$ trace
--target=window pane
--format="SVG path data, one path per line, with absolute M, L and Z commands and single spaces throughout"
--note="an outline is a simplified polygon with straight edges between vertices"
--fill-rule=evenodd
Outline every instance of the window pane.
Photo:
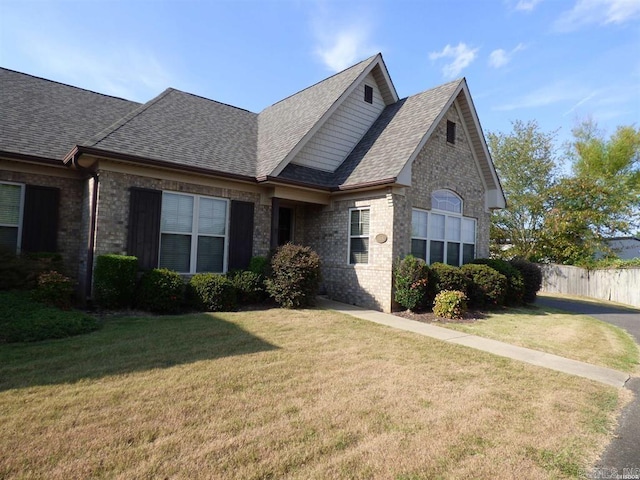
M 191 196 L 165 193 L 163 196 L 162 207 L 162 224 L 161 231 L 192 233 L 193 209 L 193 204 L 194 198 Z
M 427 238 L 427 220 L 428 214 L 424 211 L 412 210 L 412 237 Z
M 437 262 L 444 263 L 444 242 L 440 241 L 430 241 L 430 259 L 429 263 L 432 264 Z
M 0 250 L 7 250 L 15 254 L 17 250 L 18 228 L 16 227 L 0 227 Z
M 473 244 L 463 244 L 463 264 L 470 263 L 475 257 L 475 245 Z
M 445 215 L 433 214 L 431 216 L 431 221 L 429 230 L 430 238 L 441 240 L 444 240 L 445 236 Z
M 199 209 L 199 214 L 198 233 L 220 235 L 224 235 L 226 227 L 226 209 L 227 205 L 225 201 L 206 198 L 200 198 Z
M 224 238 L 218 237 L 199 236 L 198 239 L 197 262 L 196 272 L 223 272 L 224 243 Z
M 456 213 L 462 213 L 462 201 L 457 195 L 452 192 L 448 190 L 439 190 L 432 193 L 432 208 L 435 209 L 448 211 Z
M 460 266 L 460 243 L 448 242 L 447 245 L 447 264 L 454 266 Z
M 21 185 L 4 184 L 0 183 L 0 224 L 17 226 L 19 222 L 20 209 L 20 205 L 22 189 Z
M 426 250 L 427 242 L 426 240 L 412 239 L 411 244 L 411 254 L 415 257 L 420 258 L 426 261 Z
M 162 268 L 166 268 L 180 272 L 190 272 L 191 235 L 161 234 L 161 242 L 159 266 Z
M 350 264 L 368 263 L 368 252 L 369 238 L 352 238 L 350 242 Z
M 447 217 L 447 227 L 446 238 L 447 240 L 460 241 L 461 229 L 461 219 L 456 217 Z
M 466 243 L 475 243 L 475 220 L 467 218 L 462 218 L 462 241 Z
M 361 235 L 369 235 L 369 229 L 370 211 L 367 209 L 363 210 L 351 210 L 350 227 L 350 236 Z

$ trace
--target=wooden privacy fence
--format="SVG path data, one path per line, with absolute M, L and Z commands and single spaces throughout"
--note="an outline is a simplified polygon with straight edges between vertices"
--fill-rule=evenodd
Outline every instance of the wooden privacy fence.
M 606 300 L 634 306 L 640 308 L 640 268 L 610 269 L 604 269 L 588 270 L 583 268 L 572 266 L 549 264 L 540 265 L 543 275 L 542 291 L 550 293 L 560 293 Z

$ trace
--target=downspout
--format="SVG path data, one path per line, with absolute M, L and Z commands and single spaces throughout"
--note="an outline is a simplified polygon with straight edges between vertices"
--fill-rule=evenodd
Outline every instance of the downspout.
M 97 172 L 88 168 L 81 166 L 78 161 L 79 154 L 77 152 L 72 158 L 72 163 L 78 170 L 91 176 L 94 180 L 93 187 L 90 214 L 90 223 L 89 242 L 87 254 L 87 264 L 85 276 L 85 300 L 91 298 L 95 242 L 95 236 L 97 225 L 97 210 L 98 192 L 99 176 Z

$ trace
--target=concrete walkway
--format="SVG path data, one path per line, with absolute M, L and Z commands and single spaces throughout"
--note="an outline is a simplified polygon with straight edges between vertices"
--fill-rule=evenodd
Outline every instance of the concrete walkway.
M 629 378 L 628 374 L 604 367 L 597 366 L 547 353 L 542 352 L 448 329 L 434 325 L 407 319 L 397 316 L 337 302 L 323 298 L 319 298 L 317 303 L 319 307 L 338 311 L 359 318 L 402 330 L 408 331 L 444 341 L 473 348 L 501 356 L 569 374 L 583 377 L 616 387 L 623 387 Z

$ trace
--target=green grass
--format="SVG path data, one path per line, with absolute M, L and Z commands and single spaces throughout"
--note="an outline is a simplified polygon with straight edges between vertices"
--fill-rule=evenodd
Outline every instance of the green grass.
M 77 310 L 63 310 L 34 301 L 30 291 L 0 291 L 0 343 L 15 342 L 29 342 L 67 337 L 93 331 L 99 328 L 99 322 L 93 317 Z
M 277 478 L 305 479 L 344 478 L 577 478 L 577 471 L 588 471 L 606 442 L 627 391 L 409 333 L 398 331 L 328 311 L 268 309 L 263 311 L 157 317 L 113 318 L 93 334 L 29 344 L 0 344 L 0 452 L 12 452 L 0 457 L 0 478 L 219 478 L 242 479 Z
M 624 330 L 589 316 L 566 313 L 557 310 L 533 307 L 485 313 L 485 317 L 471 323 L 447 323 L 443 325 L 448 328 L 517 345 L 631 373 L 637 370 L 640 356 L 638 348 L 633 338 Z

